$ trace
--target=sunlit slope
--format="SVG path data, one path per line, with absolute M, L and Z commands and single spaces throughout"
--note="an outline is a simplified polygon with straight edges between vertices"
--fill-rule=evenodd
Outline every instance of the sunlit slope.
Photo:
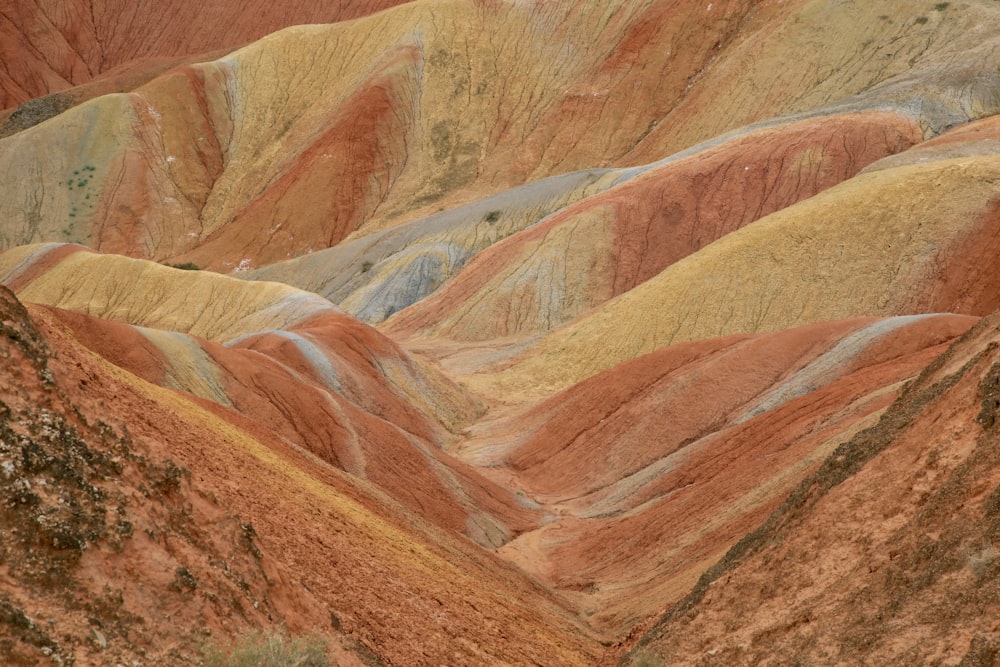
M 12 287 L 21 299 L 133 324 L 187 333 L 222 342 L 252 332 L 283 328 L 311 318 L 340 313 L 339 309 L 322 297 L 277 283 L 252 284 L 222 275 L 172 268 L 144 260 L 94 253 L 79 246 L 69 253 L 54 245 L 24 246 L 0 254 L 0 281 Z M 54 262 L 45 261 L 49 252 L 58 255 Z
M 786 113 L 810 111 L 864 91 L 865 102 L 849 103 L 843 109 L 896 109 L 914 117 L 929 134 L 997 110 L 997 79 L 968 74 L 994 53 L 997 8 L 983 1 L 935 12 L 923 23 L 912 23 L 926 12 L 912 3 L 894 2 L 891 21 L 869 16 L 872 9 L 837 13 L 837 30 L 822 30 L 823 2 L 759 3 L 737 0 L 705 6 L 703 2 L 483 4 L 435 0 L 402 5 L 352 22 L 286 28 L 216 61 L 176 68 L 130 93 L 100 97 L 0 142 L 0 168 L 30 177 L 5 182 L 0 202 L 3 246 L 58 240 L 78 241 L 108 252 L 192 262 L 212 269 L 252 268 L 326 248 L 351 235 L 361 235 L 461 205 L 554 174 L 627 164 L 647 164 L 746 124 Z M 839 68 L 844 59 L 859 58 L 865 66 L 836 76 L 816 75 Z M 903 71 L 917 77 L 921 93 L 912 95 Z M 719 102 L 710 109 L 698 104 L 706 89 Z M 744 80 L 734 74 L 750 62 L 757 74 Z M 883 52 L 887 38 L 898 44 L 892 55 Z
M 386 330 L 405 334 L 438 335 L 459 340 L 481 340 L 539 333 L 558 326 L 653 277 L 669 265 L 757 219 L 806 198 L 847 179 L 875 160 L 899 152 L 923 139 L 916 122 L 907 117 L 885 112 L 826 116 L 771 126 L 691 149 L 669 159 L 624 173 L 618 186 L 593 195 L 554 214 L 528 230 L 493 246 L 476 257 L 458 277 L 430 298 L 392 319 Z
M 398 4 L 403 0 L 294 0 L 279 3 L 259 2 L 204 2 L 185 0 L 164 5 L 155 1 L 137 0 L 124 7 L 92 0 L 71 0 L 60 2 L 57 7 L 35 0 L 26 0 L 0 7 L 0 60 L 18 65 L 4 68 L 0 74 L 0 109 L 14 106 L 27 100 L 85 83 L 107 72 L 142 67 L 144 61 L 152 61 L 240 46 L 288 25 L 311 23 L 328 23 L 356 18 Z
M 916 164 L 863 174 L 807 200 L 766 217 L 677 262 L 652 279 L 543 339 L 510 368 L 475 380 L 492 391 L 553 391 L 623 361 L 667 344 L 734 333 L 775 330 L 806 323 L 860 316 L 940 312 L 984 314 L 1000 303 L 998 287 L 990 277 L 998 242 L 996 202 L 1000 194 L 1000 156 L 991 155 Z

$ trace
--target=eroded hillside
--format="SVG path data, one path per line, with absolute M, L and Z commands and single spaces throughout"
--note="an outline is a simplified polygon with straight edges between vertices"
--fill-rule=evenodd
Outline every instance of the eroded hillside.
M 628 657 L 624 664 L 649 664 L 650 659 L 671 664 L 750 664 L 762 661 L 837 664 L 887 664 L 939 662 L 943 664 L 995 664 L 998 649 L 995 620 L 1000 601 L 997 588 L 997 507 L 1000 485 L 996 443 L 998 315 L 984 319 L 916 378 L 878 423 L 840 446 L 815 474 L 804 481 L 772 515 L 704 575 L 692 593 L 668 612 Z
M 999 545 L 991 525 L 994 324 L 1000 303 L 1000 121 L 1000 6 L 990 0 L 867 3 L 818 0 L 419 1 L 245 6 L 137 3 L 124 13 L 100 2 L 0 6 L 0 107 L 0 276 L 3 324 L 0 587 L 0 650 L 16 664 L 198 663 L 204 645 L 262 627 L 321 634 L 341 664 L 625 664 L 893 663 L 987 664 L 997 645 L 990 575 Z

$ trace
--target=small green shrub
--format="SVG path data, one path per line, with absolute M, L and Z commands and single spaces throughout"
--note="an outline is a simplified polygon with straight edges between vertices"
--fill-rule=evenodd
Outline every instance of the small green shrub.
M 363 261 L 361 269 L 362 273 L 366 273 L 372 268 L 373 264 L 373 262 L 369 261 Z
M 921 16 L 915 19 L 915 23 L 920 24 L 922 25 L 927 23 L 929 19 L 925 16 Z
M 327 650 L 327 640 L 317 635 L 289 637 L 284 630 L 265 633 L 252 631 L 237 638 L 225 647 L 212 643 L 205 646 L 203 652 L 206 667 L 329 667 L 331 663 Z
M 950 5 L 950 3 L 948 2 L 940 2 L 936 4 L 935 3 L 934 9 L 938 11 L 943 11 L 947 9 Z
M 491 224 L 496 222 L 500 219 L 501 213 L 499 210 L 492 210 L 486 214 L 485 218 L 486 222 L 491 223 Z
M 178 269 L 185 270 L 200 270 L 200 267 L 196 264 L 192 262 L 185 262 L 183 263 L 167 263 L 167 266 Z

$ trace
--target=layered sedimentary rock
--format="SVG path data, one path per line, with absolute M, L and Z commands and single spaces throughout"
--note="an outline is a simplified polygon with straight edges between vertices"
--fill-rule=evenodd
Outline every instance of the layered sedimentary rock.
M 78 0 L 56 3 L 32 0 L 0 7 L 1 58 L 8 64 L 0 78 L 0 108 L 6 108 L 100 78 L 131 71 L 155 70 L 160 62 L 243 45 L 289 25 L 334 22 L 353 19 L 399 4 L 401 0 L 369 0 L 359 1 L 325 0 L 320 2 L 252 3 L 208 3 L 188 1 L 172 4 L 168 9 L 155 2 L 135 2 L 123 7 L 98 0 Z
M 812 322 L 850 317 L 939 312 L 985 315 L 1000 305 L 996 283 L 987 277 L 998 240 L 996 179 L 1000 173 L 1000 158 L 993 154 L 972 157 L 927 161 L 863 174 L 800 203 L 777 212 L 735 232 L 671 266 L 653 278 L 552 333 L 519 355 L 512 366 L 486 375 L 482 385 L 492 391 L 557 390 L 615 364 L 667 344 L 734 333 L 775 330 Z
M 412 358 L 380 333 L 344 314 L 321 298 L 274 282 L 268 292 L 261 284 L 160 266 L 149 262 L 57 246 L 32 249 L 23 261 L 16 251 L 2 256 L 17 262 L 17 273 L 6 280 L 28 299 L 60 308 L 55 312 L 81 342 L 117 365 L 149 381 L 219 403 L 249 417 L 333 465 L 375 483 L 432 522 L 462 532 L 487 545 L 499 544 L 534 522 L 511 494 L 494 487 L 464 466 L 450 462 L 438 453 L 453 428 L 471 419 L 480 409 L 475 400 L 432 368 Z M 491 518 L 498 508 L 505 521 Z M 71 316 L 67 309 L 90 317 Z
M 102 250 L 227 270 L 251 268 L 326 248 L 351 235 L 367 234 L 551 175 L 600 167 L 646 165 L 743 125 L 781 114 L 893 109 L 913 117 L 930 134 L 994 112 L 998 102 L 992 80 L 974 74 L 996 49 L 987 7 L 979 3 L 924 15 L 909 3 L 896 3 L 893 17 L 835 16 L 844 38 L 821 49 L 780 50 L 828 35 L 822 3 L 752 3 L 741 0 L 706 8 L 698 2 L 611 5 L 561 3 L 537 5 L 443 2 L 406 4 L 356 21 L 288 28 L 215 61 L 178 66 L 129 93 L 98 97 L 4 140 L 2 168 L 26 176 L 9 184 L 3 195 L 4 246 L 43 241 L 78 241 Z M 713 110 L 691 106 L 738 64 L 766 62 L 784 52 L 781 76 L 772 67 L 747 79 Z M 834 77 L 814 78 L 846 58 L 860 63 Z M 751 104 L 745 85 L 768 93 L 752 97 L 768 104 Z M 889 38 L 903 43 L 890 55 L 882 47 Z M 670 127 L 669 143 L 657 138 Z
M 259 422 L 214 403 L 158 387 L 111 364 L 77 341 L 79 335 L 96 349 L 102 324 L 33 305 L 30 316 L 4 291 L 3 475 L 4 561 L 10 573 L 0 589 L 4 612 L 4 655 L 32 663 L 49 654 L 87 664 L 139 659 L 160 663 L 193 659 L 214 632 L 223 637 L 244 627 L 285 623 L 295 632 L 315 630 L 334 638 L 349 665 L 376 655 L 401 662 L 529 662 L 577 664 L 595 659 L 597 645 L 542 591 L 450 531 L 439 530 L 371 485 L 336 469 Z M 514 642 L 497 641 L 496 626 L 522 637 Z M 53 621 L 21 627 L 25 614 Z M 112 333 L 113 342 L 128 343 L 127 337 Z M 550 620 L 538 614 L 547 606 Z
M 705 664 L 751 664 L 756 660 L 875 663 L 922 662 L 932 656 L 943 661 L 970 664 L 990 664 L 998 651 L 991 621 L 998 607 L 996 585 L 996 512 L 1000 473 L 996 456 L 997 354 L 998 314 L 986 317 L 912 383 L 875 426 L 862 432 L 837 449 L 816 474 L 805 480 L 760 528 L 747 536 L 699 581 L 692 594 L 663 617 L 622 664 L 676 663 Z
M 997 651 L 993 631 L 975 620 L 995 617 L 991 458 L 1000 187 L 999 9 L 994 2 L 660 1 L 642 2 L 392 1 L 235 7 L 138 3 L 124 11 L 99 2 L 0 6 L 0 91 L 0 282 L 16 295 L 0 291 L 0 568 L 0 653 L 28 665 L 52 656 L 79 664 L 197 662 L 202 644 L 264 627 L 323 634 L 341 664 L 592 664 L 985 661 Z
M 812 119 L 763 129 L 622 174 L 617 186 L 566 207 L 527 230 L 482 252 L 461 275 L 432 297 L 392 321 L 389 331 L 430 333 L 460 340 L 477 340 L 537 333 L 550 330 L 660 274 L 665 268 L 741 227 L 848 179 L 871 162 L 897 153 L 923 138 L 913 120 L 889 114 L 875 113 Z
M 501 476 L 553 515 L 543 528 L 521 535 L 500 552 L 571 598 L 595 627 L 620 634 L 691 586 L 705 568 L 719 558 L 737 538 L 756 526 L 795 485 L 846 439 L 875 420 L 897 394 L 903 382 L 940 354 L 951 340 L 977 321 L 973 317 L 929 316 L 824 323 L 770 334 L 730 337 L 671 346 L 613 368 L 528 409 L 483 423 L 460 449 L 460 456 L 503 472 Z

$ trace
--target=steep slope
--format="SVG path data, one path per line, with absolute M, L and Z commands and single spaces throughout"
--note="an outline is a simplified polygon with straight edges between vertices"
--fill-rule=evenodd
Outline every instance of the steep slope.
M 48 244 L 39 246 L 23 246 L 0 255 L 0 280 L 27 300 L 134 324 L 187 333 L 223 342 L 248 333 L 279 328 L 340 312 L 335 306 L 321 297 L 276 283 L 251 286 L 242 281 L 215 274 L 204 274 L 163 266 L 152 262 L 96 253 L 81 246 Z
M 218 275 L 172 269 L 140 260 L 96 254 L 78 247 L 44 246 L 40 248 L 24 247 L 0 255 L 0 266 L 19 266 L 8 282 L 27 298 L 61 308 L 54 313 L 83 344 L 117 365 L 153 383 L 182 390 L 227 407 L 330 464 L 369 481 L 434 524 L 467 535 L 485 546 L 500 546 L 513 535 L 538 526 L 539 516 L 520 503 L 514 494 L 484 480 L 478 472 L 441 454 L 440 448 L 454 437 L 450 434 L 481 411 L 475 400 L 429 366 L 413 358 L 373 329 L 342 313 L 318 297 L 272 282 L 270 295 L 261 283 L 249 283 Z M 291 306 L 304 300 L 305 310 L 298 314 Z M 75 316 L 65 309 L 96 317 Z
M 431 294 L 452 277 L 477 253 L 524 229 L 537 224 L 548 216 L 574 202 L 611 187 L 628 173 L 622 170 L 589 170 L 539 180 L 458 208 L 340 243 L 334 247 L 251 271 L 233 274 L 245 279 L 281 282 L 323 295 L 353 315 L 374 324 Z
M 997 652 L 995 617 L 992 441 L 1000 287 L 995 279 L 1000 221 L 1000 5 L 996 1 L 704 0 L 589 1 L 447 0 L 287 3 L 280 7 L 134 3 L 126 8 L 74 0 L 0 5 L 0 89 L 10 96 L 56 91 L 0 113 L 0 269 L 0 305 L 0 656 L 33 665 L 46 655 L 77 664 L 197 664 L 200 644 L 258 627 L 324 634 L 343 664 L 573 665 L 625 663 L 988 663 Z
M 972 317 L 933 316 L 826 323 L 764 335 L 731 337 L 671 346 L 611 369 L 537 405 L 479 423 L 455 454 L 484 466 L 552 515 L 543 527 L 519 536 L 499 552 L 568 597 L 594 627 L 620 636 L 641 619 L 682 596 L 707 566 L 768 513 L 834 448 L 879 415 L 907 381 L 937 356 L 951 340 L 976 322 Z
M 433 528 L 378 493 L 214 403 L 201 404 L 121 371 L 79 345 L 48 311 L 32 309 L 37 329 L 9 293 L 4 292 L 4 390 L 4 528 L 16 541 L 4 540 L 3 620 L 5 651 L 29 665 L 52 653 L 85 665 L 135 659 L 157 663 L 191 662 L 209 633 L 226 636 L 244 627 L 271 627 L 282 622 L 299 631 L 312 628 L 335 637 L 344 632 L 344 647 L 355 650 L 358 638 L 390 662 L 471 664 L 491 661 L 577 664 L 594 660 L 594 646 L 538 588 L 468 543 Z M 53 550 L 30 540 L 56 535 Z M 54 620 L 47 626 L 30 621 L 28 614 Z M 74 512 L 59 509 L 58 497 L 69 503 Z
M 926 129 L 935 133 L 997 111 L 997 73 L 981 65 L 997 58 L 996 7 L 988 0 L 961 3 L 892 1 L 879 3 L 785 2 L 777 1 L 756 12 L 733 41 L 719 45 L 716 59 L 702 71 L 667 118 L 669 123 L 660 122 L 625 159 L 639 165 L 741 126 L 788 114 L 813 113 L 814 109 L 831 107 L 854 111 L 890 107 L 924 114 Z
M 285 29 L 216 61 L 177 67 L 130 93 L 102 96 L 0 141 L 0 168 L 28 176 L 6 185 L 0 211 L 6 221 L 0 246 L 68 239 L 113 253 L 185 262 L 219 270 L 248 269 L 328 247 L 349 236 L 366 234 L 489 196 L 539 178 L 598 167 L 647 164 L 751 122 L 826 105 L 825 112 L 891 109 L 913 116 L 929 134 L 997 111 L 997 77 L 975 75 L 997 48 L 996 8 L 982 0 L 940 12 L 911 30 L 924 8 L 897 1 L 892 21 L 847 11 L 836 16 L 844 39 L 821 48 L 787 50 L 821 37 L 824 2 L 759 3 L 731 0 L 707 10 L 702 2 L 481 4 L 440 0 L 405 4 L 356 21 Z M 693 105 L 707 84 L 749 62 L 780 61 L 789 78 L 763 83 L 761 71 L 728 96 L 721 115 Z M 815 78 L 845 57 L 865 63 L 846 77 Z M 659 141 L 656 128 L 673 128 L 670 142 Z M 881 53 L 888 38 L 901 43 L 893 54 Z M 831 106 L 837 99 L 863 93 L 863 99 Z M 750 104 L 745 85 L 755 85 L 753 98 L 768 104 Z M 641 161 L 633 150 L 640 144 L 651 147 Z M 916 84 L 903 74 L 919 64 Z
M 448 286 L 387 324 L 385 330 L 402 335 L 438 335 L 459 340 L 481 340 L 533 334 L 552 329 L 659 274 L 668 266 L 753 221 L 848 179 L 874 160 L 900 152 L 923 138 L 920 130 L 910 118 L 884 113 L 827 116 L 765 128 L 684 152 L 677 157 L 624 174 L 620 185 L 563 209 L 533 227 L 484 251 Z
M 662 660 L 667 664 L 756 664 L 763 660 L 787 663 L 917 664 L 938 661 L 947 664 L 992 664 L 996 658 L 997 577 L 997 500 L 1000 481 L 995 434 L 998 372 L 998 314 L 992 314 L 973 329 L 922 374 L 889 409 L 879 423 L 838 448 L 815 475 L 804 481 L 781 507 L 704 576 L 692 594 L 663 618 L 624 662 L 639 665 Z
M 447 530 L 466 535 L 485 547 L 499 546 L 516 534 L 538 526 L 541 516 L 523 505 L 511 492 L 487 481 L 474 469 L 442 455 L 439 448 L 449 435 L 436 420 L 447 419 L 450 408 L 454 419 L 468 419 L 473 409 L 455 389 L 426 370 L 407 367 L 407 359 L 394 359 L 370 340 L 345 330 L 344 325 L 325 321 L 304 329 L 256 334 L 227 347 L 170 332 L 116 326 L 91 318 L 55 310 L 56 317 L 70 327 L 78 340 L 113 363 L 157 384 L 179 389 L 222 405 L 253 421 L 257 428 L 266 430 L 328 463 L 370 483 L 429 522 Z M 359 353 L 372 355 L 369 359 L 358 359 Z
M 322 0 L 318 2 L 246 3 L 209 3 L 189 1 L 172 3 L 168 9 L 152 1 L 131 2 L 125 7 L 93 0 L 53 3 L 42 0 L 0 4 L 0 60 L 9 64 L 0 75 L 0 109 L 14 106 L 31 99 L 83 84 L 110 71 L 145 66 L 147 62 L 241 46 L 289 25 L 344 21 L 376 12 L 406 0 Z

